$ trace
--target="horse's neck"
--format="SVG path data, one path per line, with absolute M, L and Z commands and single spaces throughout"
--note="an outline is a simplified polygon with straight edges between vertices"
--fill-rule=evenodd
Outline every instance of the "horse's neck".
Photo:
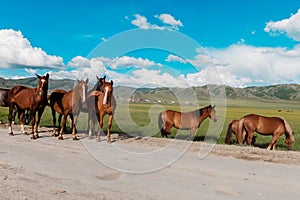
M 73 101 L 77 102 L 78 103 L 82 102 L 81 101 L 81 98 L 79 88 L 78 86 L 75 86 L 73 90 L 73 94 L 72 95 Z
M 201 124 L 203 120 L 204 120 L 208 117 L 208 113 L 206 109 L 201 109 L 199 110 L 200 114 L 199 121 L 199 126 Z
M 43 89 L 38 87 L 34 88 L 33 89 L 35 90 L 36 96 L 41 98 L 42 101 L 46 99 L 47 99 L 47 91 L 43 91 Z

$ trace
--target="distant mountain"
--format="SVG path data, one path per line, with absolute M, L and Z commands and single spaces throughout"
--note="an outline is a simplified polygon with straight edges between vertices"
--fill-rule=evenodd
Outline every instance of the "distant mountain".
M 118 86 L 114 88 L 114 94 L 117 99 L 125 101 L 132 100 L 130 101 L 145 102 L 177 102 L 179 99 L 187 103 L 196 103 L 189 101 L 197 99 L 200 100 L 206 100 L 210 98 L 211 93 L 217 94 L 222 92 L 223 86 L 210 85 L 208 86 L 203 86 L 187 88 L 135 88 L 123 86 Z M 241 99 L 264 100 L 296 100 L 296 101 L 300 100 L 300 84 L 279 84 L 281 85 L 261 86 L 257 86 L 242 88 L 236 88 L 225 86 L 226 98 L 231 99 Z M 37 83 L 37 79 L 36 77 L 21 79 L 5 79 L 0 77 L 0 88 L 11 88 L 16 85 L 25 85 L 31 87 L 36 87 Z M 49 86 L 49 93 L 56 89 L 63 89 L 67 91 L 72 89 L 76 81 L 68 79 L 58 80 L 50 79 Z M 90 83 L 89 88 L 93 88 L 93 84 Z

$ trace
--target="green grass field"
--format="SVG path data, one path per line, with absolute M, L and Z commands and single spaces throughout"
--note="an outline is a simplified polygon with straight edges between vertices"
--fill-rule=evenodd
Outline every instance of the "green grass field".
M 218 139 L 218 143 L 223 145 L 226 134 L 228 122 L 233 119 L 238 119 L 247 114 L 253 113 L 268 116 L 279 116 L 285 118 L 291 126 L 295 134 L 295 142 L 293 146 L 293 150 L 300 151 L 300 106 L 299 102 L 287 101 L 278 101 L 274 102 L 262 101 L 227 100 L 227 106 L 223 108 L 216 107 L 217 117 L 222 118 L 222 113 L 224 113 L 224 124 L 221 133 L 214 134 L 219 137 Z M 133 136 L 151 136 L 160 137 L 160 136 L 157 124 L 157 116 L 162 110 L 169 109 L 185 111 L 189 111 L 197 109 L 195 106 L 185 106 L 181 107 L 178 105 L 162 105 L 140 104 L 118 104 L 115 115 L 114 121 L 112 127 L 112 132 L 122 133 L 126 133 Z M 195 140 L 200 141 L 205 138 L 208 128 L 217 125 L 210 120 L 206 119 L 201 125 L 196 134 Z M 254 134 L 257 135 L 255 146 L 266 148 L 271 140 L 271 136 L 263 136 L 258 134 Z M 44 113 L 40 125 L 43 126 L 52 127 L 52 119 L 50 110 L 48 107 Z M 81 113 L 77 124 L 78 130 L 86 131 L 87 127 L 87 113 Z M 181 131 L 178 133 L 176 129 L 173 128 L 171 138 L 187 138 L 189 135 L 189 131 Z M 0 121 L 7 123 L 8 108 L 0 107 Z M 287 150 L 285 142 L 284 141 L 285 137 L 283 134 L 277 142 L 277 149 Z M 209 102 L 204 102 L 199 107 L 205 107 Z M 104 131 L 106 131 L 107 118 L 106 116 L 104 126 Z M 217 123 L 223 123 L 220 119 Z M 217 116 L 220 112 L 221 116 Z

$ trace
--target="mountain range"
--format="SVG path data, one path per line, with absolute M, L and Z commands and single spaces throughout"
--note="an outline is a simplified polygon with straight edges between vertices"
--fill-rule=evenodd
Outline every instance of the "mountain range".
M 149 102 L 157 102 L 169 101 L 167 102 L 175 101 L 176 97 L 182 97 L 181 99 L 184 101 L 188 101 L 192 98 L 203 99 L 207 99 L 211 96 L 212 89 L 214 93 L 219 92 L 226 91 L 226 98 L 231 99 L 240 99 L 263 100 L 291 100 L 296 101 L 300 100 L 300 84 L 278 84 L 280 85 L 260 86 L 256 86 L 241 88 L 236 88 L 228 86 L 224 86 L 210 85 L 186 88 L 137 88 L 122 86 L 116 86 L 114 89 L 114 95 L 119 99 L 123 100 L 127 100 Z M 37 83 L 37 78 L 33 77 L 32 78 L 16 79 L 5 79 L 0 77 L 0 88 L 11 88 L 16 85 L 23 85 L 31 87 L 36 87 Z M 49 93 L 56 89 L 71 90 L 76 82 L 73 80 L 68 79 L 64 79 L 60 80 L 50 79 L 49 84 Z M 89 88 L 93 88 L 93 84 L 89 84 Z

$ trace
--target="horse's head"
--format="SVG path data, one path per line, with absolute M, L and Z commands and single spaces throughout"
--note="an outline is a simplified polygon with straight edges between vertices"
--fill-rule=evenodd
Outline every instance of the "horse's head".
M 102 92 L 104 93 L 103 104 L 108 104 L 108 103 L 111 99 L 111 98 L 113 91 L 113 83 L 112 79 L 110 82 L 105 82 L 105 80 L 102 80 L 102 89 L 103 87 Z
M 35 75 L 37 76 L 39 80 L 38 81 L 38 87 L 39 95 L 47 95 L 48 87 L 49 78 L 49 74 L 47 72 L 46 76 L 41 76 L 37 74 Z
M 210 118 L 215 122 L 217 122 L 216 113 L 215 109 L 215 105 L 211 106 L 210 104 L 208 107 L 208 113 Z
M 105 83 L 106 76 L 102 77 L 104 78 L 98 78 L 100 77 L 96 76 L 97 80 L 96 86 L 95 86 L 94 90 L 103 92 L 103 80 Z
M 89 80 L 87 77 L 86 81 L 80 80 L 77 79 L 77 89 L 82 103 L 86 101 L 87 92 L 88 88 L 88 84 Z

